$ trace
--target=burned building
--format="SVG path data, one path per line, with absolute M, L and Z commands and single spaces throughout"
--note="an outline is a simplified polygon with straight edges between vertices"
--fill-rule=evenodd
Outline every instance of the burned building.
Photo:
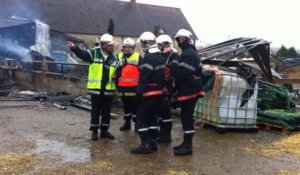
M 95 41 L 95 36 L 98 36 L 108 32 L 112 33 L 116 38 L 118 43 L 122 43 L 123 38 L 128 37 L 132 37 L 136 39 L 143 31 L 149 31 L 157 33 L 166 31 L 172 38 L 180 28 L 185 28 L 191 31 L 196 36 L 190 25 L 179 8 L 166 7 L 153 5 L 149 5 L 137 3 L 135 0 L 128 2 L 113 0 L 81 1 L 83 0 L 42 0 L 25 0 L 21 1 L 17 0 L 2 0 L 0 3 L 0 18 L 7 18 L 11 16 L 17 16 L 32 19 L 38 19 L 48 24 L 52 29 L 66 33 L 86 41 L 89 46 L 92 47 Z M 119 44 L 119 51 L 122 44 Z
M 44 61 L 42 60 L 70 63 L 76 64 L 82 62 L 71 52 L 70 52 L 65 43 L 66 39 L 72 41 L 78 46 L 84 48 L 84 42 L 73 37 L 57 31 L 50 29 L 48 25 L 36 19 L 33 20 L 13 17 L 12 18 L 0 19 L 0 60 L 6 58 L 19 60 L 15 63 L 24 68 L 29 68 L 33 66 L 35 69 L 39 66 L 33 61 Z M 60 68 L 53 65 L 49 66 L 53 72 L 66 72 L 67 68 L 66 66 L 64 70 L 59 70 Z
M 23 19 L 22 25 L 15 28 L 19 30 L 24 27 L 30 31 L 23 31 L 23 35 L 15 38 L 14 46 L 20 44 L 23 37 L 35 37 L 34 32 L 29 29 L 35 27 L 34 20 L 39 21 L 49 26 L 49 33 L 45 32 L 50 36 L 44 36 L 44 47 L 46 48 L 50 46 L 50 54 L 41 52 L 41 50 L 35 50 L 30 48 L 32 44 L 22 44 L 22 48 L 26 48 L 27 53 L 32 54 L 41 60 L 48 60 L 54 57 L 56 62 L 67 62 L 58 58 L 63 55 L 66 56 L 65 52 L 58 49 L 67 49 L 64 40 L 68 39 L 80 43 L 83 41 L 89 45 L 86 47 L 94 47 L 95 37 L 108 32 L 114 35 L 119 45 L 117 51 L 121 50 L 121 44 L 123 39 L 130 36 L 136 40 L 143 31 L 151 31 L 155 33 L 167 32 L 170 36 L 174 36 L 178 29 L 185 28 L 189 30 L 196 36 L 188 22 L 179 8 L 174 8 L 142 4 L 138 3 L 134 0 L 128 2 L 113 0 L 81 1 L 83 0 L 41 0 L 2 0 L 0 3 L 0 18 L 5 20 L 9 19 L 13 16 L 21 22 Z M 54 84 L 60 84 L 60 87 L 67 87 L 72 85 L 63 86 L 64 82 L 70 83 L 74 86 L 80 86 L 79 92 L 71 92 L 74 94 L 82 94 L 81 89 L 85 89 L 85 79 L 78 84 L 73 85 L 74 81 L 66 81 L 62 76 L 56 77 L 52 81 L 53 75 L 48 72 L 49 66 L 49 62 L 44 62 L 44 65 L 39 65 L 41 73 L 33 73 L 35 75 L 30 83 L 25 82 L 29 89 L 43 89 L 50 92 L 55 91 L 70 91 L 70 88 L 58 88 Z M 81 64 L 80 67 L 75 67 L 81 70 L 72 71 L 63 77 L 87 78 L 83 75 L 85 75 L 87 65 Z M 22 73 L 15 71 L 14 78 L 20 81 L 26 80 L 25 75 L 32 76 L 28 72 Z M 62 82 L 54 83 L 53 86 L 48 86 L 48 82 L 58 81 L 62 77 Z M 47 37 L 51 37 L 51 43 L 46 45 Z M 5 53 L 3 57 L 13 57 Z M 60 68 L 61 72 L 65 71 L 66 64 L 64 68 Z M 28 52 L 28 50 L 33 50 L 38 52 Z M 137 50 L 141 51 L 137 44 Z M 20 53 L 23 56 L 28 54 Z M 9 67 L 15 68 L 15 65 Z M 1 49 L 7 51 L 7 49 Z

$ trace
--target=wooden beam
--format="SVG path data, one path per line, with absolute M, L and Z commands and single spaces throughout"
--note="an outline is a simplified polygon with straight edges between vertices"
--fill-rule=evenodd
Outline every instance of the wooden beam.
M 300 84 L 300 79 L 274 79 L 273 77 L 272 82 L 272 83 L 287 84 Z

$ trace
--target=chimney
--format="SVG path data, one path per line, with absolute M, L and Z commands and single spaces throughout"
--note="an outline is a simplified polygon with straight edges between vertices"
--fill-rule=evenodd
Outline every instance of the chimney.
M 130 0 L 130 6 L 133 8 L 137 7 L 136 6 L 136 0 Z

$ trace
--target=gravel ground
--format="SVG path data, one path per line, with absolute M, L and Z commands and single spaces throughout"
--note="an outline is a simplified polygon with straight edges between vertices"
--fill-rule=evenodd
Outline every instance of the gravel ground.
M 229 174 L 233 175 L 248 174 L 300 174 L 300 158 L 295 155 L 282 151 L 271 144 L 287 137 L 289 137 L 262 131 L 257 133 L 237 132 L 228 132 L 224 134 L 219 134 L 211 129 L 207 129 L 197 126 L 193 144 L 194 155 L 190 156 L 178 157 L 173 155 L 172 150 L 172 146 L 179 144 L 182 138 L 182 132 L 181 125 L 177 117 L 174 117 L 174 125 L 172 133 L 172 144 L 159 144 L 159 150 L 149 155 L 134 155 L 129 153 L 129 149 L 139 144 L 139 139 L 137 134 L 133 131 L 122 132 L 118 129 L 122 122 L 122 113 L 120 109 L 114 108 L 112 112 L 120 115 L 116 119 L 111 121 L 111 126 L 110 131 L 116 136 L 115 140 L 100 139 L 94 142 L 90 141 L 89 123 L 90 121 L 90 113 L 70 106 L 64 110 L 60 110 L 52 106 L 43 105 L 36 101 L 34 104 L 22 105 L 13 105 L 0 108 L 0 174 L 114 174 L 119 175 L 124 174 L 139 174 L 146 175 L 165 174 L 170 175 L 185 174 L 207 174 L 211 175 L 218 174 Z

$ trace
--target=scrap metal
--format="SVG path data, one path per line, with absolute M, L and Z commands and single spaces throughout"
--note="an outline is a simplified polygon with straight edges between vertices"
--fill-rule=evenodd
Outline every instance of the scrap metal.
M 241 64 L 241 59 L 237 61 L 230 61 L 235 58 L 242 58 L 246 57 L 250 54 L 258 65 L 264 76 L 271 82 L 273 78 L 272 73 L 270 65 L 270 42 L 261 39 L 253 38 L 238 38 L 219 43 L 199 50 L 197 54 L 201 57 L 202 63 L 207 64 L 211 64 L 220 66 L 224 66 L 226 64 L 227 67 L 240 67 L 245 66 Z

